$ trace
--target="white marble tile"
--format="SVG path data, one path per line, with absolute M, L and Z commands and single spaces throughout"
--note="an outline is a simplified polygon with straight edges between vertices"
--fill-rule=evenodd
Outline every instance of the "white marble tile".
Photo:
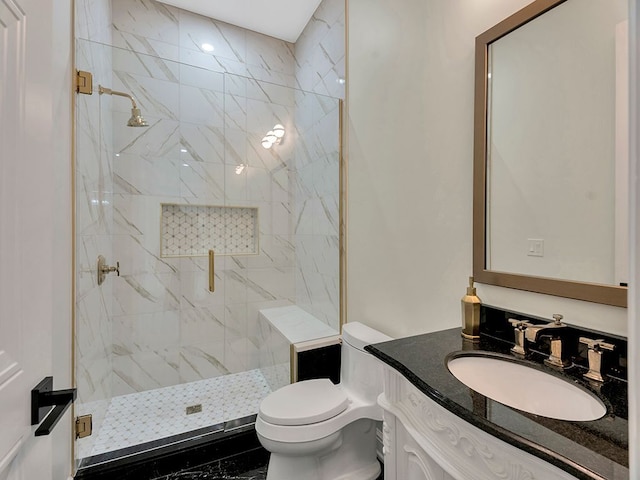
M 291 343 L 297 343 L 335 335 L 339 335 L 339 331 L 330 327 L 296 305 L 281 307 L 262 310 L 260 313 L 264 318 L 270 324 Z
M 191 198 L 200 199 L 204 202 L 216 204 L 223 204 L 225 199 L 224 190 L 224 178 L 225 166 L 214 164 L 197 162 L 181 163 L 180 176 L 181 185 L 180 188 L 180 193 L 183 198 Z
M 290 74 L 294 74 L 294 45 L 288 42 L 264 35 L 258 34 L 254 32 L 247 32 L 247 53 L 246 64 L 258 66 L 268 70 Z
M 114 159 L 114 190 L 116 194 L 145 195 L 159 196 L 166 195 L 178 197 L 181 193 L 180 174 L 182 166 L 179 160 L 167 158 L 155 158 L 149 154 L 144 157 L 139 155 L 123 153 Z
M 75 34 L 76 38 L 89 40 L 106 44 L 111 42 L 111 0 L 78 0 L 74 2 L 75 4 Z
M 254 370 L 237 374 L 220 376 L 192 382 L 185 384 L 161 388 L 145 392 L 118 396 L 112 399 L 99 429 L 95 430 L 92 449 L 83 448 L 81 457 L 96 455 L 121 449 L 201 428 L 220 424 L 227 420 L 242 418 L 257 413 L 260 401 L 272 391 L 260 371 Z M 202 404 L 202 413 L 186 415 L 186 406 Z M 95 404 L 87 405 L 87 411 L 97 411 Z
M 229 305 L 242 304 L 247 301 L 247 285 L 246 272 L 241 268 L 230 268 L 228 267 L 223 270 L 219 273 L 224 276 L 225 294 L 225 300 Z
M 234 128 L 229 125 L 225 125 L 224 142 L 224 149 L 225 147 L 224 160 L 225 164 L 230 165 L 234 167 L 243 164 L 247 164 L 247 137 L 246 128 Z
M 115 71 L 110 88 L 131 94 L 134 98 L 143 115 L 147 120 L 154 118 L 178 120 L 180 111 L 180 85 L 176 82 L 157 79 L 121 71 Z M 112 104 L 113 111 L 123 113 L 130 116 L 132 104 L 127 98 L 118 97 Z
M 179 311 L 166 311 L 147 314 L 139 314 L 131 316 L 113 316 L 113 351 L 116 356 L 122 356 L 138 353 L 172 348 L 179 344 L 181 334 L 180 315 Z
M 169 310 L 178 310 L 180 302 L 180 288 L 179 275 L 166 273 L 158 274 L 149 273 L 137 275 L 125 275 L 118 277 L 112 277 L 114 284 L 114 315 L 130 315 L 159 312 Z
M 184 64 L 206 69 L 215 72 L 245 76 L 247 75 L 247 69 L 246 64 L 242 62 L 221 57 L 198 51 L 181 48 L 180 51 L 180 62 Z
M 247 328 L 247 307 L 246 302 L 235 304 L 228 303 L 225 308 L 225 342 L 224 363 L 231 373 L 236 373 L 248 370 L 248 351 Z
M 223 73 L 209 70 L 205 68 L 198 67 L 182 64 L 179 65 L 180 81 L 181 85 L 185 85 L 217 92 L 225 92 L 225 76 Z
M 210 18 L 202 16 L 185 11 L 180 11 L 180 45 L 182 49 L 205 53 L 214 56 L 239 62 L 245 62 L 246 54 L 246 30 L 226 23 L 220 22 Z M 210 52 L 203 51 L 202 44 L 208 44 L 212 46 L 214 50 Z
M 271 214 L 269 231 L 273 234 L 278 235 L 288 235 L 292 233 L 291 205 L 286 202 L 273 202 L 271 206 Z
M 180 345 L 184 347 L 188 346 L 216 344 L 220 347 L 224 341 L 225 331 L 225 309 L 224 302 L 217 301 L 207 302 L 199 299 L 193 304 L 189 304 L 189 300 L 185 298 L 182 305 L 180 321 L 181 336 Z M 217 289 L 215 294 L 210 294 L 211 297 L 218 295 L 223 296 L 223 292 L 218 292 Z M 219 355 L 221 363 L 223 356 Z
M 263 235 L 261 238 L 260 251 L 259 255 L 248 257 L 248 268 L 254 269 L 257 268 L 283 267 L 291 267 L 295 266 L 295 248 L 292 240 L 292 236 L 286 235 Z
M 111 0 L 113 25 L 118 31 L 132 33 L 150 39 L 160 41 L 174 45 L 179 45 L 179 9 L 151 0 Z
M 247 189 L 247 168 L 243 169 L 239 174 L 236 170 L 236 165 L 225 165 L 225 193 L 228 203 L 232 204 L 238 204 L 238 202 L 242 202 L 248 200 Z
M 121 382 L 139 392 L 173 385 L 180 383 L 179 370 L 179 348 L 145 351 L 124 355 L 114 355 L 113 362 L 114 376 L 119 378 Z M 114 396 L 122 394 L 118 386 L 114 384 Z
M 247 299 L 250 302 L 279 299 L 287 299 L 293 302 L 295 295 L 294 276 L 294 272 L 293 268 L 287 267 L 277 267 L 279 268 L 248 269 L 247 278 L 248 278 Z
M 143 115 L 148 121 L 150 126 L 143 128 L 135 128 L 125 126 L 131 112 L 126 113 L 113 113 L 114 135 L 113 141 L 115 154 L 124 154 L 135 155 L 152 161 L 161 158 L 179 159 L 181 147 L 180 125 L 179 121 L 148 116 L 143 111 Z
M 244 73 L 250 80 L 259 81 L 288 88 L 297 88 L 298 83 L 295 75 L 288 73 L 272 70 L 255 65 L 246 65 L 246 73 Z
M 230 94 L 226 93 L 224 99 L 225 130 L 231 129 L 237 131 L 246 132 L 247 128 L 247 99 L 245 95 Z
M 263 105 L 253 104 L 248 106 L 248 115 L 255 114 L 265 111 L 265 107 L 272 110 L 274 115 L 290 116 L 285 109 L 279 109 L 278 106 L 294 107 L 295 103 L 295 99 L 294 92 L 292 88 L 264 81 L 256 80 L 249 80 L 247 83 L 247 98 L 253 100 L 263 102 Z M 280 123 L 284 123 L 284 119 L 280 119 Z
M 128 49 L 116 48 L 112 49 L 113 66 L 114 70 L 119 72 L 123 72 L 141 77 L 145 77 L 163 80 L 173 83 L 178 83 L 180 78 L 181 66 L 177 62 L 166 60 L 160 56 L 141 53 Z M 106 87 L 111 87 L 107 83 Z
M 191 382 L 221 376 L 231 372 L 224 363 L 224 343 L 223 338 L 215 339 L 208 342 L 201 342 L 197 345 L 192 345 L 181 348 L 180 361 L 180 374 L 182 382 Z
M 177 274 L 179 271 L 179 263 L 178 259 L 164 258 L 160 256 L 160 242 L 157 234 L 149 235 L 112 235 L 113 249 L 113 253 L 112 258 L 120 262 L 120 275 L 134 275 L 150 273 L 169 274 Z
M 224 124 L 224 96 L 222 93 L 207 89 L 194 87 L 182 84 L 180 87 L 180 99 L 179 118 L 181 122 L 186 122 L 194 124 L 222 127 Z
M 157 238 L 153 245 L 158 245 L 156 252 L 159 252 L 159 241 L 158 233 L 160 230 L 161 204 L 174 202 L 178 199 L 174 197 L 150 196 L 140 195 L 119 194 L 114 196 L 114 233 L 119 235 L 123 234 L 136 236 L 141 235 L 145 236 L 145 242 L 150 238 Z
M 216 277 L 215 293 L 209 291 L 208 277 L 209 273 L 207 269 L 200 271 L 181 272 L 181 289 L 182 293 L 181 304 L 182 311 L 189 311 L 194 315 L 207 315 L 201 319 L 197 316 L 193 317 L 193 322 L 200 319 L 203 323 L 210 317 L 213 322 L 217 322 L 224 325 L 224 316 L 219 308 L 225 306 L 225 279 L 222 269 L 216 268 L 217 272 Z M 200 310 L 192 312 L 190 311 L 195 308 Z
M 93 357 L 78 356 L 78 360 L 76 371 L 78 394 L 78 399 L 80 403 L 111 398 L 112 394 L 111 380 L 112 376 L 112 364 L 110 355 L 110 348 L 102 348 L 95 351 L 100 354 Z
M 112 30 L 113 40 L 111 44 L 116 48 L 147 55 L 168 61 L 175 62 L 180 62 L 180 49 L 178 45 L 172 44 L 167 42 L 146 37 L 141 35 L 119 30 L 115 25 Z
M 246 98 L 247 94 L 247 85 L 250 78 L 247 77 L 246 71 L 243 73 L 234 74 L 232 73 L 227 73 L 224 75 L 225 89 L 226 94 L 242 98 Z M 225 107 L 228 109 L 229 107 Z
M 181 122 L 180 127 L 180 152 L 179 157 L 182 162 L 191 165 L 195 162 L 211 164 L 224 164 L 225 139 L 224 128 L 220 126 L 195 124 L 185 122 Z M 212 198 L 218 194 L 212 194 Z
M 324 0 L 319 6 L 297 41 L 295 46 L 296 68 L 296 78 L 298 86 L 304 90 L 332 96 L 339 98 L 344 98 L 345 58 L 345 7 L 344 2 L 333 0 Z

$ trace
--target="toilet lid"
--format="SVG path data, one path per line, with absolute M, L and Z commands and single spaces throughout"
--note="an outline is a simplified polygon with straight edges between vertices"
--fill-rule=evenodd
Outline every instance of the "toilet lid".
M 346 409 L 349 402 L 345 393 L 328 379 L 314 379 L 300 382 L 285 386 L 267 396 L 260 405 L 259 414 L 265 421 L 273 424 L 290 426 L 311 424 L 321 422 L 337 415 Z

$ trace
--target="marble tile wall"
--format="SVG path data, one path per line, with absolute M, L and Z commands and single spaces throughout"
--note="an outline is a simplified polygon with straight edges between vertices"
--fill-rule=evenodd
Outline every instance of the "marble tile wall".
M 296 123 L 299 134 L 295 158 L 294 246 L 296 254 L 296 304 L 334 328 L 339 329 L 339 123 L 338 98 L 345 99 L 345 0 L 323 0 L 299 38 L 295 45 L 296 68 L 296 79 L 302 91 L 296 92 Z
M 297 85 L 301 90 L 343 99 L 345 99 L 345 0 L 323 0 L 295 44 L 296 76 Z
M 294 136 L 270 150 L 263 149 L 259 141 L 278 122 L 291 129 L 295 105 L 293 93 L 294 78 L 293 45 L 154 2 L 112 0 L 114 45 L 124 47 L 114 49 L 113 88 L 133 93 L 151 126 L 147 129 L 124 128 L 129 106 L 125 103 L 114 104 L 114 137 L 116 157 L 114 161 L 115 253 L 121 260 L 123 274 L 115 288 L 113 351 L 114 355 L 114 394 L 123 394 L 242 371 L 257 366 L 257 310 L 266 306 L 292 303 L 294 296 L 293 248 L 291 239 L 289 178 Z M 160 259 L 158 239 L 159 203 L 259 207 L 261 255 L 224 257 L 216 262 L 216 293 L 207 292 L 207 261 L 202 258 Z M 204 41 L 216 46 L 213 54 L 204 53 L 200 46 Z M 246 166 L 239 175 L 235 171 L 239 164 Z
M 88 401 L 256 368 L 259 363 L 259 309 L 303 302 L 311 313 L 327 322 L 337 322 L 337 168 L 330 165 L 337 148 L 337 100 L 293 90 L 297 86 L 340 97 L 344 85 L 334 80 L 344 74 L 339 32 L 344 21 L 344 4 L 330 0 L 324 0 L 297 46 L 149 0 L 77 0 L 78 38 L 87 40 L 86 67 L 94 72 L 95 83 L 134 94 L 150 126 L 146 128 L 126 128 L 130 105 L 125 98 L 94 95 L 79 101 L 79 117 L 91 118 L 85 135 L 79 134 L 78 187 L 78 322 L 89 322 L 79 334 L 79 371 L 84 369 Z M 225 257 L 216 268 L 217 295 L 208 294 L 207 258 L 162 258 L 160 254 L 160 203 L 209 204 L 259 208 L 260 255 Z M 121 277 L 112 276 L 98 289 L 89 283 L 95 273 L 93 257 L 102 252 L 110 263 L 121 262 Z M 264 150 L 259 141 L 278 122 L 288 131 L 280 145 Z M 215 46 L 213 53 L 204 52 L 200 45 L 205 41 Z M 334 178 L 335 186 L 312 184 Z M 78 66 L 82 68 L 84 54 L 78 54 Z M 239 164 L 246 166 L 238 176 L 235 169 Z M 329 140 L 319 138 L 329 131 Z
M 339 103 L 335 98 L 301 92 L 297 92 L 298 112 L 304 112 L 297 117 L 301 140 L 296 145 L 295 167 L 296 171 L 294 191 L 295 197 L 293 216 L 294 228 L 294 244 L 296 259 L 296 270 L 295 274 L 296 294 L 295 303 L 311 314 L 334 328 L 339 330 L 339 128 Z

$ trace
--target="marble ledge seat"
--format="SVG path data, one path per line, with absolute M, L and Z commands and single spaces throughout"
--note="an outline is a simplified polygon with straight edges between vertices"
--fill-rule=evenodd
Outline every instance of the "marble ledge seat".
M 297 353 L 298 352 L 337 342 L 339 337 L 339 332 L 296 305 L 286 306 L 259 310 L 259 321 L 261 336 L 260 349 L 260 369 L 273 391 L 291 382 L 291 375 L 292 345 Z

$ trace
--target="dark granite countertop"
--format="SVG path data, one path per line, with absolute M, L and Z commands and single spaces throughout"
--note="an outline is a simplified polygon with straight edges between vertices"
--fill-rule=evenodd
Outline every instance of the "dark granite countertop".
M 627 385 L 625 381 L 612 379 L 597 387 L 592 386 L 581 377 L 586 370 L 580 366 L 575 366 L 562 372 L 542 364 L 542 356 L 534 354 L 522 362 L 580 385 L 597 395 L 607 407 L 607 414 L 599 420 L 582 422 L 555 420 L 520 411 L 492 400 L 470 389 L 455 378 L 446 367 L 445 359 L 450 353 L 465 350 L 484 351 L 512 356 L 509 351 L 512 344 L 498 338 L 483 335 L 478 343 L 472 343 L 461 339 L 459 328 L 404 338 L 368 346 L 367 350 L 400 373 L 429 398 L 471 424 L 500 439 L 556 466 L 581 479 L 599 479 L 616 480 L 628 478 L 628 448 Z

